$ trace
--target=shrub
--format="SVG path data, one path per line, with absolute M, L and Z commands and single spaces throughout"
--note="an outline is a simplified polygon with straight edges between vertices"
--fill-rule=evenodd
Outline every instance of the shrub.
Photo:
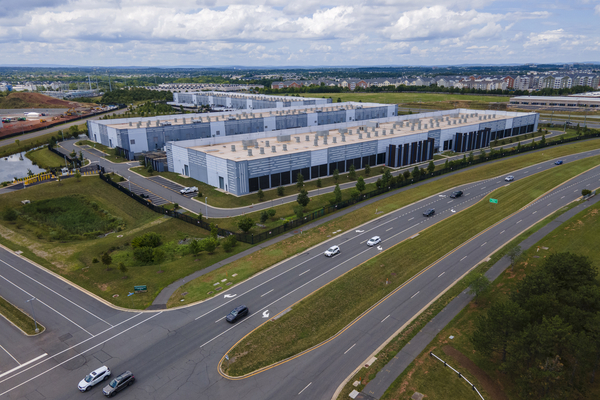
M 138 247 L 134 248 L 134 257 L 141 262 L 147 264 L 152 262 L 154 258 L 154 255 L 153 248 L 148 246 L 141 246 L 143 247 Z
M 14 209 L 10 208 L 9 208 L 5 210 L 3 214 L 3 219 L 6 221 L 11 221 L 11 222 L 16 220 L 18 216 L 18 214 Z
M 322 186 L 322 182 L 321 178 L 318 178 L 316 184 L 318 188 L 321 188 Z
M 371 167 L 367 164 L 366 166 L 365 164 L 364 171 L 365 175 L 369 175 L 371 171 Z
M 154 262 L 159 263 L 165 260 L 166 255 L 164 250 L 160 248 L 154 248 L 153 251 L 153 258 Z
M 586 196 L 591 194 L 592 193 L 591 190 L 585 189 L 583 189 L 581 193 L 583 195 L 581 196 Z
M 284 194 L 285 190 L 283 186 L 281 186 L 277 188 L 277 192 L 278 196 L 284 196 Z
M 120 262 L 119 265 L 119 270 L 123 273 L 127 272 L 127 269 L 123 262 Z
M 214 252 L 219 244 L 218 239 L 217 239 L 210 237 L 209 238 L 203 239 L 201 242 L 202 249 L 207 252 L 211 254 L 214 253 Z
M 263 189 L 259 189 L 257 193 L 257 194 L 259 201 L 262 201 L 264 197 L 265 196 L 263 191 L 261 190 Z
M 233 249 L 237 244 L 237 240 L 235 236 L 233 235 L 229 235 L 222 241 L 223 249 L 227 252 L 231 252 Z
M 356 178 L 356 173 L 354 165 L 351 165 L 349 169 L 349 171 L 348 176 L 349 180 L 355 180 Z
M 194 239 L 189 243 L 188 248 L 189 252 L 194 255 L 195 255 L 202 251 L 200 244 L 200 242 L 196 239 Z
M 96 258 L 93 258 L 92 263 L 97 263 L 100 261 Z
M 247 233 L 254 225 L 254 221 L 250 217 L 246 216 L 244 217 L 238 221 L 238 226 L 243 232 Z
M 155 248 L 161 245 L 162 241 L 160 235 L 154 232 L 149 232 L 133 239 L 131 242 L 132 247 L 137 248 L 146 247 Z
M 300 205 L 293 207 L 293 209 L 295 214 L 298 219 L 304 218 L 303 217 L 304 209 L 305 208 Z
M 269 217 L 268 213 L 265 209 L 261 214 L 260 219 L 261 223 L 265 223 Z
M 306 207 L 307 205 L 310 201 L 310 199 L 306 190 L 302 189 L 299 194 L 297 198 L 297 203 L 303 207 Z
M 102 256 L 101 260 L 104 265 L 108 268 L 112 262 L 112 258 L 109 254 L 105 252 Z
M 276 210 L 274 209 L 271 209 L 267 210 L 267 212 L 270 218 L 273 218 L 276 214 Z

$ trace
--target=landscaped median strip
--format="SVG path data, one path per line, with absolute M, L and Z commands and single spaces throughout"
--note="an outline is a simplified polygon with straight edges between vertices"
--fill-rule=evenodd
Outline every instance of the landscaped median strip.
M 508 173 L 559 157 L 574 153 L 592 150 L 600 147 L 600 140 L 589 141 L 547 149 L 542 152 L 527 154 L 516 158 L 504 160 L 491 164 L 484 164 L 480 167 L 415 187 L 409 189 L 397 194 L 377 201 L 370 205 L 356 209 L 351 213 L 312 229 L 303 231 L 301 236 L 297 235 L 261 249 L 247 256 L 189 282 L 179 288 L 170 298 L 167 307 L 179 307 L 182 293 L 186 293 L 186 305 L 212 297 L 212 284 L 235 273 L 239 274 L 233 283 L 240 282 L 295 255 L 303 252 L 327 239 L 327 234 L 339 230 L 344 232 L 396 210 L 446 190 L 482 180 L 496 178 L 501 174 Z M 383 213 L 375 215 L 375 209 Z
M 10 303 L 0 296 L 0 315 L 7 319 L 9 322 L 20 330 L 26 335 L 31 336 L 41 333 L 45 331 L 45 327 L 38 322 L 33 320 L 31 317 L 21 310 Z M 38 332 L 34 331 L 37 323 Z
M 444 254 L 454 251 L 464 243 L 541 197 L 557 186 L 600 163 L 599 158 L 590 158 L 568 164 L 567 168 L 547 171 L 494 191 L 493 197 L 500 200 L 504 208 L 489 209 L 486 202 L 480 202 L 468 209 L 423 231 L 414 239 L 399 244 L 364 263 L 293 305 L 293 310 L 275 321 L 263 324 L 237 343 L 227 354 L 232 362 L 222 361 L 219 368 L 223 368 L 223 375 L 243 377 L 259 372 L 316 347 L 338 334 L 392 292 L 431 265 Z M 386 279 L 390 279 L 395 285 L 386 286 Z M 397 264 L 399 259 L 403 260 L 402 267 Z

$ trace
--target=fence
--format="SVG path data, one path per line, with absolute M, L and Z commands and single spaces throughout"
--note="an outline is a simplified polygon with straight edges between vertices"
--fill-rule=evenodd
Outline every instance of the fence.
M 81 165 L 81 161 L 75 156 L 74 158 L 71 158 L 70 155 L 66 154 L 63 153 L 53 147 L 48 146 L 48 149 L 52 152 L 56 154 L 61 157 L 66 158 L 69 164 L 73 164 L 74 162 L 75 167 L 79 167 Z
M 472 388 L 479 396 L 482 400 L 484 400 L 483 396 L 481 394 L 475 386 L 470 382 L 459 372 L 453 368 L 444 361 L 435 355 L 431 352 L 430 351 L 430 356 L 434 357 L 440 361 L 443 362 L 444 366 L 446 366 L 453 370 L 454 372 L 458 374 L 459 377 L 464 379 Z
M 344 201 L 315 211 L 298 219 L 285 222 L 284 224 L 259 234 L 238 233 L 218 228 L 219 236 L 235 235 L 238 241 L 253 244 L 259 243 L 283 233 L 297 228 L 316 219 L 328 214 L 395 189 L 401 188 L 426 179 L 448 173 L 492 160 L 501 158 L 556 145 L 600 136 L 600 132 L 593 132 L 574 138 L 558 140 L 541 145 L 539 141 L 531 145 L 526 145 L 518 149 L 507 151 L 503 149 L 486 154 L 485 158 L 478 158 L 471 162 L 462 163 L 462 161 L 450 162 L 448 168 L 421 175 L 417 178 L 407 179 L 400 181 L 395 178 L 386 185 L 376 189 L 360 195 L 356 198 Z M 104 168 L 100 174 L 102 179 L 142 204 L 159 213 L 177 218 L 205 229 L 210 230 L 210 224 L 205 222 L 153 204 L 131 192 L 127 189 L 112 181 L 109 177 L 104 175 Z

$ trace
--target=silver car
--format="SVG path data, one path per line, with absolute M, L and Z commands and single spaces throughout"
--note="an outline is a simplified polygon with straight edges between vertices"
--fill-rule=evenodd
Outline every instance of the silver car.
M 328 257 L 331 257 L 335 255 L 340 253 L 340 249 L 339 246 L 335 245 L 333 246 L 332 246 L 324 252 L 324 255 Z
M 375 236 L 373 237 L 367 241 L 367 245 L 371 247 L 372 246 L 379 244 L 381 242 L 381 238 L 379 236 Z
M 110 377 L 111 373 L 110 369 L 106 366 L 103 366 L 93 371 L 89 374 L 82 380 L 78 383 L 78 388 L 81 392 L 85 392 L 89 390 L 98 383 L 102 381 L 106 380 Z
M 508 181 L 509 182 L 514 180 L 514 176 L 510 175 L 506 177 L 505 180 L 506 181 Z

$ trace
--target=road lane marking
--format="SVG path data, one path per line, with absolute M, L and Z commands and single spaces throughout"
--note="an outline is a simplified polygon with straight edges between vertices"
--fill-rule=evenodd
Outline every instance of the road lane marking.
M 522 220 L 520 220 L 516 222 L 516 224 L 520 223 Z
M 485 242 L 479 247 L 483 247 L 487 242 Z
M 7 351 L 4 347 L 0 345 L 0 348 L 6 352 L 17 364 L 21 365 L 15 357 L 13 357 L 11 353 Z M 0 375 L 0 377 L 1 377 L 12 371 L 12 370 Z
M 438 278 L 445 274 L 445 271 L 443 272 L 439 275 L 438 274 Z
M 346 354 L 354 347 L 355 347 L 356 344 L 353 344 L 349 349 L 344 352 L 344 354 Z
M 311 381 L 305 388 L 301 390 L 298 394 L 299 395 L 305 390 L 313 383 Z
M 413 217 L 408 220 L 409 221 L 410 221 L 414 219 L 416 217 Z
M 549 206 L 552 204 L 550 203 L 548 204 L 546 205 Z
M 274 289 L 271 289 L 271 290 L 267 292 L 260 296 L 263 297 L 268 294 L 274 291 Z
M 459 260 L 462 261 L 468 257 L 466 256 L 464 256 L 464 257 Z
M 48 355 L 45 353 L 33 359 L 22 364 L 19 363 L 19 366 L 12 369 L 4 373 L 0 374 L 0 378 L 1 378 L 13 372 L 30 364 Z M 18 363 L 17 359 L 14 360 Z M 5 350 L 7 353 L 9 352 Z
M 413 295 L 412 294 L 411 299 L 415 297 L 416 295 L 420 293 L 420 291 L 418 291 Z
M 310 271 L 310 269 L 307 270 L 299 274 L 299 276 L 300 276 Z
M 537 211 L 535 211 L 531 214 L 533 214 L 537 213 Z
M 380 322 L 382 323 L 383 322 L 391 316 L 391 314 L 387 316 Z

